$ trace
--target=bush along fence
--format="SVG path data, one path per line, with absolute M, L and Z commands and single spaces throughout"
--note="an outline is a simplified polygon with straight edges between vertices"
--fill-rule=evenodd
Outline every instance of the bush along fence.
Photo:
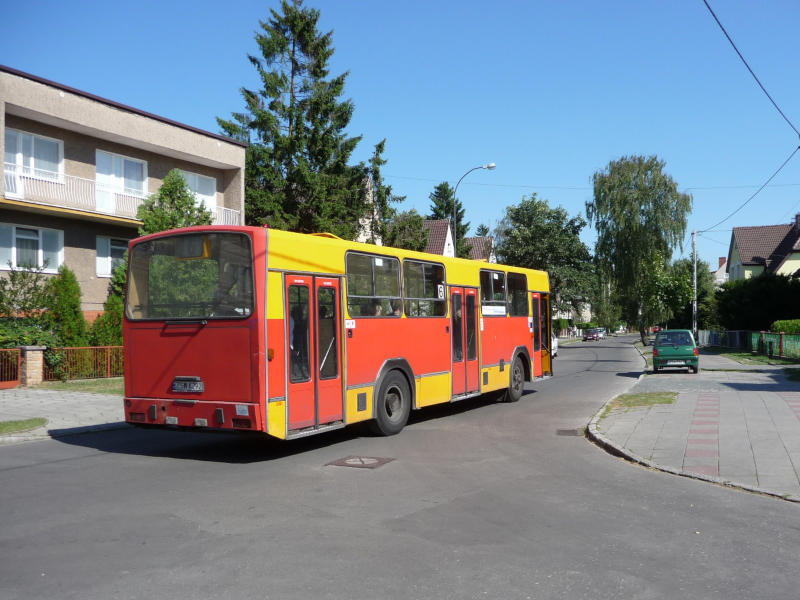
M 20 386 L 36 385 L 46 381 L 119 377 L 123 375 L 123 346 L 49 348 L 42 346 L 24 346 L 19 348 L 7 349 L 0 349 L 0 390 Z
M 699 330 L 698 335 L 698 343 L 702 346 L 715 346 L 748 351 L 769 356 L 774 356 L 786 358 L 800 358 L 800 334 L 791 334 L 780 332 L 770 332 L 762 331 L 758 332 L 741 330 L 733 331 Z

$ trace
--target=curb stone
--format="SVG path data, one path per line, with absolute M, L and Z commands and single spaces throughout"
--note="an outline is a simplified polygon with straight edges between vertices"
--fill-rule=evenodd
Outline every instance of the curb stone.
M 608 404 L 622 394 L 618 394 L 607 401 L 594 416 L 586 428 L 587 437 L 593 442 L 608 453 L 644 467 L 678 476 L 707 482 L 725 487 L 742 490 L 795 503 L 800 503 L 800 497 L 792 495 L 781 494 L 756 486 L 752 486 L 705 475 L 681 470 L 655 463 L 618 446 L 600 432 L 597 427 L 601 415 L 605 410 Z M 644 372 L 637 382 L 645 376 Z
M 70 428 L 68 429 L 53 429 L 49 430 L 44 427 L 34 430 L 21 433 L 17 435 L 13 434 L 0 435 L 0 445 L 49 439 L 55 439 L 75 435 L 105 431 L 131 428 L 131 425 L 123 421 Z M 42 430 L 39 434 L 35 432 Z

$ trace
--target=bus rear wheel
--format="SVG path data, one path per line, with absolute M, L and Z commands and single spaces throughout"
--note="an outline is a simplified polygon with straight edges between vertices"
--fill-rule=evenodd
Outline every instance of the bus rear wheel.
M 399 371 L 391 371 L 384 379 L 380 387 L 375 405 L 376 409 L 375 419 L 371 423 L 371 429 L 377 434 L 387 436 L 399 433 L 405 426 L 409 417 L 411 405 L 411 395 L 407 380 Z
M 511 366 L 509 387 L 505 394 L 504 399 L 505 402 L 517 402 L 523 394 L 524 389 L 525 371 L 521 360 L 519 356 L 514 358 Z

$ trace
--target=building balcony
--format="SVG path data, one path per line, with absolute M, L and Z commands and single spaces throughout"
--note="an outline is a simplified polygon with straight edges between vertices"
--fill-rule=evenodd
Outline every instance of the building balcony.
M 130 189 L 121 190 L 105 186 L 95 181 L 54 172 L 28 168 L 9 163 L 4 163 L 5 198 L 12 200 L 19 200 L 38 205 L 71 209 L 99 215 L 107 215 L 131 219 L 136 219 L 138 207 L 143 203 L 147 195 L 141 191 Z M 217 206 L 213 213 L 213 223 L 219 225 L 240 225 L 240 211 Z

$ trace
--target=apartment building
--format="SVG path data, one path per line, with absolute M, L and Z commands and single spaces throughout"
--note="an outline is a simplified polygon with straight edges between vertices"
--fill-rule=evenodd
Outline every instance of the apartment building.
M 121 260 L 129 240 L 138 235 L 137 210 L 147 196 L 157 192 L 168 171 L 180 168 L 199 202 L 212 212 L 215 224 L 244 225 L 244 186 L 245 144 L 75 89 L 0 65 L 0 152 L 4 157 L 0 170 L 0 276 L 11 267 L 34 265 L 44 268 L 45 273 L 55 273 L 63 263 L 75 272 L 82 289 L 83 310 L 90 320 L 102 311 L 113 267 Z

